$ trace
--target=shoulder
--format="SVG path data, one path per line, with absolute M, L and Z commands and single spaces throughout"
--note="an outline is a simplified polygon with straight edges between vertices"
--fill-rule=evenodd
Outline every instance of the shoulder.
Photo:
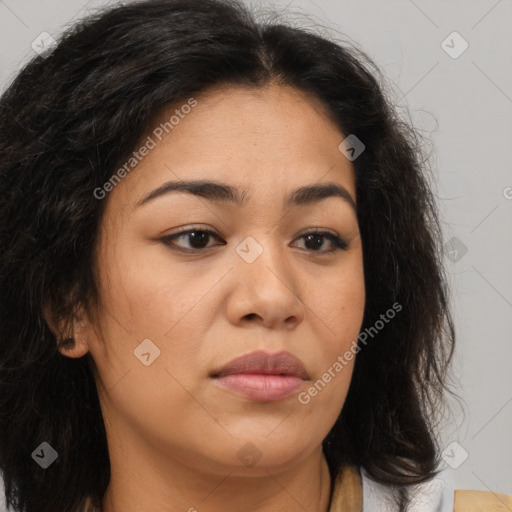
M 408 488 L 410 500 L 409 510 L 412 512 L 453 512 L 454 508 L 454 489 L 441 477 L 439 476 L 431 480 Z M 376 482 L 361 468 L 363 504 L 363 512 L 371 511 L 394 512 L 398 511 L 398 490 L 381 484 Z
M 512 497 L 502 494 L 489 491 L 465 490 L 460 490 L 455 490 L 454 503 L 454 512 L 512 512 Z
M 442 471 L 437 477 L 429 481 L 411 488 L 411 499 L 410 512 L 512 512 L 512 498 L 506 495 L 487 491 L 454 489 L 446 475 Z M 389 488 L 374 481 L 361 469 L 361 475 L 363 512 L 370 512 L 374 510 L 394 512 L 396 508 L 394 492 Z

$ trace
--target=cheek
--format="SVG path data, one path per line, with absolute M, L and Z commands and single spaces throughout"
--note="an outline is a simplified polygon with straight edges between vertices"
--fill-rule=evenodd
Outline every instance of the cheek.
M 335 419 L 343 404 L 350 384 L 355 360 L 360 349 L 357 345 L 357 340 L 363 321 L 365 302 L 365 292 L 364 275 L 361 260 L 354 258 L 354 264 L 346 267 L 323 282 L 323 286 L 312 287 L 310 297 L 315 325 L 314 330 L 318 338 L 315 344 L 315 363 L 311 386 L 298 398 L 300 403 L 310 408 L 310 412 L 325 418 L 327 414 Z
M 185 328 L 189 314 L 202 300 L 218 279 L 218 275 L 212 275 L 208 272 L 201 272 L 199 278 L 196 272 L 190 272 L 194 262 L 184 263 L 172 263 L 165 251 L 146 248 L 142 249 L 140 243 L 130 244 L 130 238 L 119 238 L 116 250 L 105 256 L 106 263 L 100 281 L 104 283 L 101 292 L 117 321 L 130 328 L 133 340 L 146 337 L 169 338 L 176 330 Z
M 321 312 L 317 321 L 316 333 L 323 333 L 316 341 L 312 360 L 315 361 L 310 383 L 297 397 L 312 425 L 313 430 L 324 431 L 325 436 L 336 420 L 343 407 L 351 381 L 355 360 L 360 349 L 357 344 L 357 339 L 363 320 L 365 300 L 364 280 L 362 274 L 354 273 L 341 282 L 332 282 L 333 288 L 330 293 L 318 294 L 314 303 L 317 311 Z
M 208 312 L 198 306 L 215 281 L 203 276 L 190 281 L 173 266 L 155 266 L 141 258 L 110 258 L 111 263 L 103 268 L 104 273 L 100 281 L 104 307 L 101 313 L 100 330 L 103 342 L 95 346 L 93 357 L 97 364 L 104 390 L 104 403 L 108 403 L 108 409 L 123 417 L 143 435 L 163 436 L 174 428 L 178 431 L 185 430 L 190 426 L 176 421 L 176 410 L 186 418 L 194 418 L 198 415 L 197 404 L 186 390 L 194 388 L 198 366 L 197 361 L 202 335 L 211 319 L 207 318 L 198 319 L 198 311 Z M 123 250 L 123 254 L 130 254 L 129 250 Z M 116 254 L 122 255 L 119 248 Z
M 169 402 L 169 398 L 175 395 L 181 397 L 182 390 L 165 370 L 183 369 L 183 374 L 176 375 L 183 384 L 187 384 L 191 374 L 189 369 L 195 367 L 201 336 L 197 334 L 204 328 L 209 318 L 197 318 L 198 305 L 216 280 L 207 276 L 190 280 L 174 266 L 156 264 L 143 257 L 142 251 L 136 251 L 120 243 L 109 254 L 105 254 L 99 277 L 101 302 L 98 330 L 94 333 L 91 351 L 106 389 L 116 389 L 120 401 L 127 400 L 127 404 Z M 125 389 L 130 390 L 126 398 L 123 393 Z
M 306 299 L 317 324 L 322 328 L 323 346 L 327 347 L 331 354 L 343 351 L 345 346 L 357 337 L 363 321 L 365 302 L 365 285 L 362 264 L 358 258 L 354 258 L 354 264 L 348 264 L 323 275 L 321 279 L 311 281 Z

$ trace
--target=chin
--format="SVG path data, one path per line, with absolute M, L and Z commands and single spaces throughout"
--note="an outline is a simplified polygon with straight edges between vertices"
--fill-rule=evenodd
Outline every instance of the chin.
M 302 461 L 310 456 L 319 447 L 311 444 L 311 439 L 303 433 L 300 436 L 300 441 L 310 440 L 308 444 L 304 445 L 294 436 L 277 436 L 273 439 L 273 434 L 268 435 L 268 430 L 265 435 L 249 437 L 234 441 L 233 445 L 237 447 L 233 458 L 233 452 L 228 452 L 228 463 L 233 476 L 251 476 L 255 477 L 266 476 L 285 472 L 293 468 Z M 319 443 L 321 449 L 321 440 Z

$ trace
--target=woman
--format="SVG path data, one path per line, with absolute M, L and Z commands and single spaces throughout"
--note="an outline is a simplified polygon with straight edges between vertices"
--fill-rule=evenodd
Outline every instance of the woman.
M 455 339 L 440 259 L 440 228 L 415 132 L 398 119 L 377 81 L 378 71 L 364 54 L 291 26 L 257 23 L 242 4 L 220 0 L 156 0 L 111 8 L 68 30 L 51 53 L 38 56 L 23 69 L 0 100 L 1 253 L 0 454 L 7 504 L 21 511 L 136 511 L 301 510 L 322 511 L 417 510 L 423 500 L 431 510 L 475 510 L 477 494 L 452 490 L 439 479 L 440 451 L 434 434 Z M 484 493 L 485 506 L 498 506 L 507 497 Z

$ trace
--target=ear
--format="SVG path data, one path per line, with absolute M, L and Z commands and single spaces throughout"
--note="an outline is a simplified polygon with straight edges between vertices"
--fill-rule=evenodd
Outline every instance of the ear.
M 81 304 L 75 307 L 71 318 L 64 319 L 58 317 L 53 308 L 49 304 L 45 304 L 43 311 L 44 317 L 49 328 L 55 336 L 57 341 L 57 348 L 62 355 L 72 358 L 79 358 L 84 356 L 89 350 L 89 334 L 90 322 L 85 307 Z

